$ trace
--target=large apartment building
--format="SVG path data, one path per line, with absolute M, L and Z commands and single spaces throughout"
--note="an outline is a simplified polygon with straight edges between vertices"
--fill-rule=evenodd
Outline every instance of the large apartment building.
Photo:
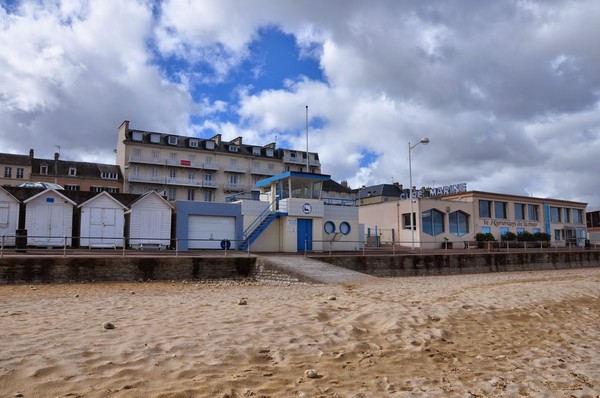
M 277 148 L 274 143 L 263 146 L 243 144 L 241 137 L 228 141 L 223 141 L 220 133 L 208 139 L 132 129 L 129 125 L 129 121 L 124 121 L 119 128 L 116 152 L 116 161 L 124 174 L 124 192 L 141 194 L 153 190 L 163 193 L 170 200 L 187 200 L 211 202 L 223 202 L 228 195 L 254 190 L 258 181 L 288 171 L 321 174 L 321 168 L 318 153 Z

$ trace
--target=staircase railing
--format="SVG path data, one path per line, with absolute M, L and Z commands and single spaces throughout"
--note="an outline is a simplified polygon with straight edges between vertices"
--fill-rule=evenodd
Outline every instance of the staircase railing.
M 257 227 L 268 217 L 276 212 L 278 207 L 279 196 L 277 196 L 257 217 L 243 232 L 243 240 L 247 240 Z M 273 205 L 275 205 L 275 210 L 273 210 Z

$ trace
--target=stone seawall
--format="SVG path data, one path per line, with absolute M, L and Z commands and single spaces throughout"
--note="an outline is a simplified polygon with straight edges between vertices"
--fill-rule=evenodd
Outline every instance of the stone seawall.
M 361 256 L 311 256 L 311 258 L 334 265 L 375 276 L 384 277 L 419 276 L 514 271 L 524 271 L 592 267 L 600 267 L 600 251 L 581 251 L 579 252 L 546 252 L 514 253 L 479 253 L 475 254 L 431 255 Z
M 259 257 L 103 257 L 45 257 L 19 256 L 0 258 L 0 284 L 19 283 L 48 283 L 159 280 L 197 280 L 249 278 L 279 284 L 311 283 L 302 276 Z M 582 251 L 578 252 L 503 253 L 489 253 L 442 255 L 350 256 L 331 256 L 317 255 L 310 258 L 370 275 L 384 277 L 416 276 L 513 271 L 522 271 L 592 267 L 600 267 L 600 251 Z
M 99 258 L 85 257 L 54 257 L 48 258 L 23 256 L 23 257 L 0 258 L 0 283 L 54 283 L 100 281 L 176 280 L 188 280 L 231 279 L 249 277 L 253 271 L 256 258 L 244 257 L 230 257 L 226 258 L 202 257 L 187 258 L 164 257 Z

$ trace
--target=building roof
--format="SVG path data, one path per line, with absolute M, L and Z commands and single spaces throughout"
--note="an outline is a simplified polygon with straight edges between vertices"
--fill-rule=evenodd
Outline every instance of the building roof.
M 435 197 L 435 199 L 450 200 L 455 198 L 458 199 L 468 197 L 483 197 L 503 199 L 522 199 L 523 203 L 528 201 L 556 203 L 558 202 L 563 203 L 569 203 L 575 205 L 583 206 L 587 206 L 587 202 L 580 202 L 560 199 L 554 198 L 546 198 L 521 195 L 507 194 L 490 192 L 478 191 L 474 190 L 455 194 L 452 194 Z
M 30 198 L 46 190 L 45 188 L 28 188 L 5 185 L 1 187 L 4 189 L 14 197 L 21 202 L 24 202 Z M 78 205 L 82 204 L 100 194 L 99 192 L 81 191 L 60 191 L 60 194 L 66 197 Z M 128 208 L 143 195 L 137 194 L 110 193 L 111 196 Z
M 322 190 L 328 192 L 337 192 L 351 194 L 353 193 L 353 190 L 348 187 L 341 184 L 331 179 L 323 181 L 323 185 Z
M 103 180 L 118 182 L 124 180 L 118 165 L 84 162 L 77 161 L 46 159 L 34 158 L 32 164 L 32 175 L 40 175 L 40 166 L 45 165 L 48 167 L 47 176 L 72 177 L 95 179 L 102 179 L 102 173 L 115 173 L 117 177 L 117 180 L 107 179 Z M 69 175 L 69 170 L 74 167 L 76 170 L 76 176 Z M 55 174 L 55 164 L 57 167 L 57 171 Z
M 30 165 L 30 158 L 28 155 L 24 155 L 4 153 L 0 153 L 0 164 L 6 165 L 25 166 Z
M 183 136 L 175 134 L 171 134 L 133 129 L 129 129 L 126 133 L 125 143 L 139 143 L 151 145 L 156 145 L 183 149 L 236 154 L 263 158 L 282 159 L 285 151 L 299 152 L 303 153 L 305 158 L 306 152 L 281 148 L 276 148 L 276 143 L 270 143 L 263 146 L 243 143 L 242 137 L 238 137 L 230 141 L 223 141 L 221 134 L 217 134 L 211 138 L 203 138 Z M 141 133 L 141 140 L 133 140 L 133 133 Z M 309 152 L 315 157 L 318 161 L 318 154 L 314 152 Z M 151 141 L 154 136 L 155 141 Z M 190 142 L 194 143 L 194 147 Z M 272 157 L 270 154 L 272 150 Z
M 358 198 L 362 199 L 370 197 L 382 196 L 387 197 L 394 197 L 399 198 L 403 192 L 402 187 L 398 185 L 394 184 L 381 184 L 363 187 L 358 190 Z

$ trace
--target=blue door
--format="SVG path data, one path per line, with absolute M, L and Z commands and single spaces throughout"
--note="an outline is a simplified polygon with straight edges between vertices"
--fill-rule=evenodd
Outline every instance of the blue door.
M 297 219 L 297 250 L 302 251 L 306 250 L 308 251 L 312 251 L 312 219 Z

